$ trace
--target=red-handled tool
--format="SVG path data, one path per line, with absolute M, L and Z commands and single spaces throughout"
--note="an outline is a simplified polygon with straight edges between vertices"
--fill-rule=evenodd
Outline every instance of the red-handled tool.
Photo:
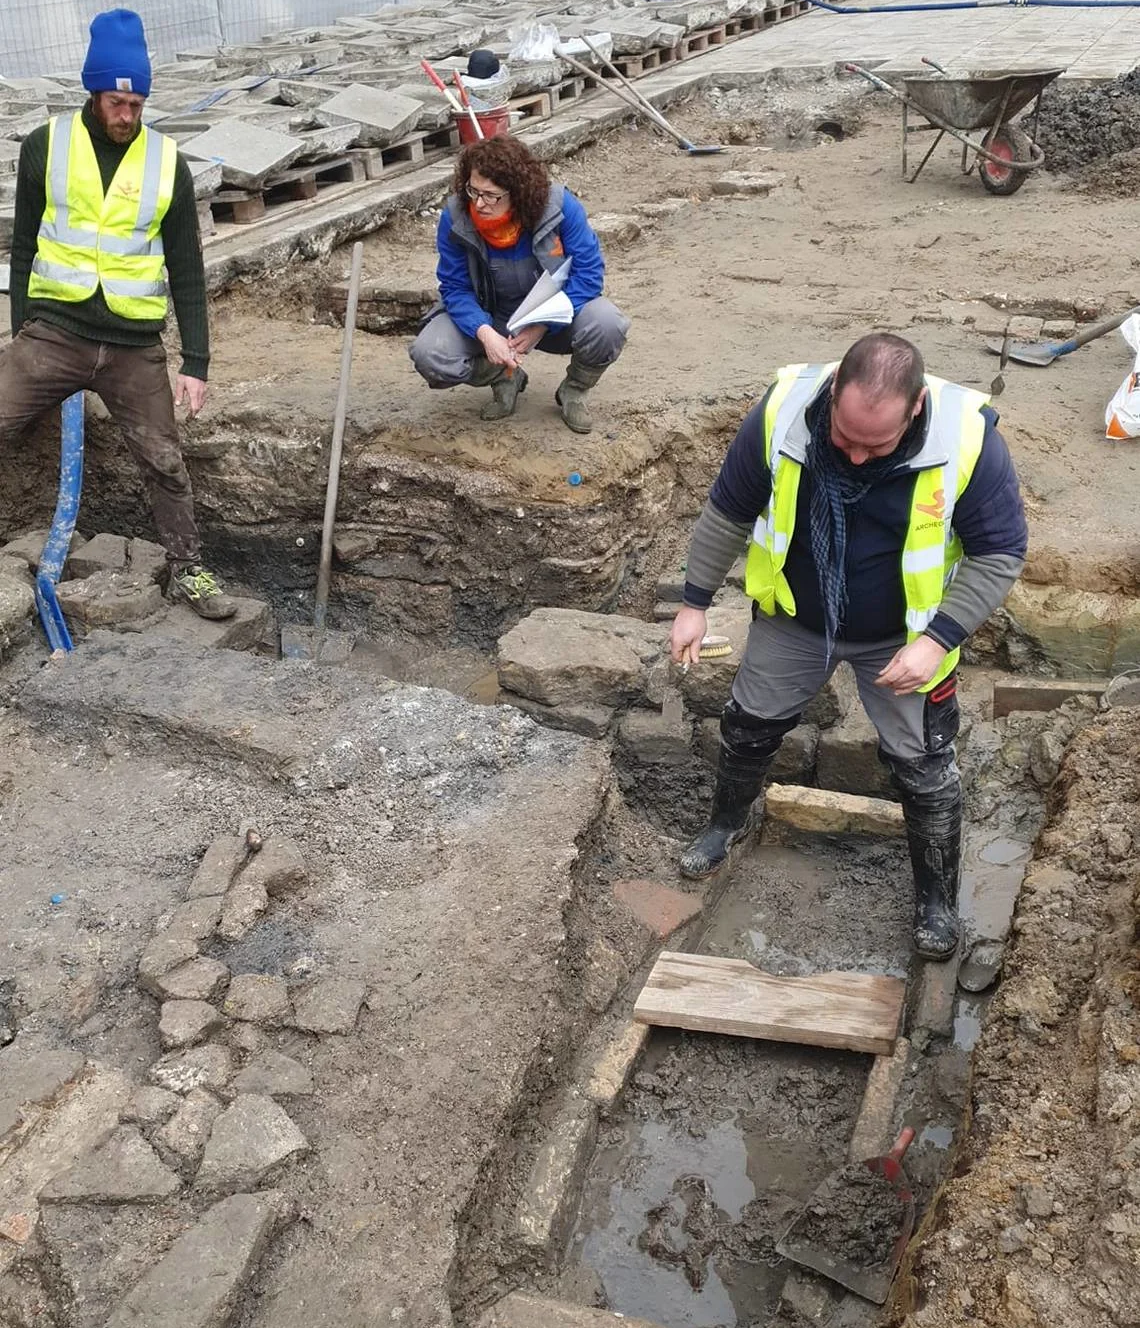
M 878 1305 L 884 1303 L 914 1227 L 914 1194 L 901 1162 L 915 1135 L 913 1128 L 905 1127 L 888 1154 L 852 1163 L 829 1176 L 815 1191 L 775 1247 L 778 1253 L 831 1279 Z
M 463 107 L 426 58 L 422 58 L 420 63 L 423 70 L 433 84 L 445 97 L 455 113 L 462 118 L 464 112 Z
M 460 99 L 474 129 L 477 138 L 481 141 L 485 137 L 481 125 L 473 108 L 459 72 L 456 69 L 453 73 L 453 80 L 460 94 Z

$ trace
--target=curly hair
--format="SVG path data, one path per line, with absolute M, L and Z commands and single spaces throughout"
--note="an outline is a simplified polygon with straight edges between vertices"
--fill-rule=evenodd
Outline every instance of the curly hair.
M 463 199 L 473 171 L 477 172 L 510 194 L 512 212 L 525 231 L 534 231 L 546 206 L 550 185 L 550 178 L 545 164 L 536 159 L 521 141 L 508 135 L 499 135 L 468 145 L 458 157 L 453 183 L 453 192 Z

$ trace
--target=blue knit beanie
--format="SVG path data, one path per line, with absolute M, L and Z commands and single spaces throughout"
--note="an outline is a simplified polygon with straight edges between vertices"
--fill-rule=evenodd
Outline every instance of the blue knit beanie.
M 151 88 L 151 68 L 142 20 L 136 12 L 120 8 L 96 15 L 90 25 L 91 40 L 82 72 L 82 84 L 90 92 L 119 91 L 148 96 Z

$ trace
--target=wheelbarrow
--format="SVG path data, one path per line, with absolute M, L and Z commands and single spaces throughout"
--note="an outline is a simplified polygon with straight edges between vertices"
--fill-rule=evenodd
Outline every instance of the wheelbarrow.
M 902 173 L 908 184 L 915 182 L 946 132 L 963 143 L 961 166 L 963 173 L 969 175 L 976 165 L 984 188 L 994 195 L 1012 195 L 1023 185 L 1030 172 L 1044 165 L 1044 153 L 1034 140 L 1037 131 L 1042 94 L 1046 86 L 1064 72 L 1063 68 L 997 73 L 963 77 L 948 76 L 936 63 L 924 57 L 922 61 L 936 71 L 936 75 L 904 78 L 902 92 L 860 65 L 848 64 L 845 69 L 864 78 L 902 103 Z M 937 131 L 937 136 L 913 173 L 908 175 L 908 145 L 910 134 Z M 1012 120 L 1035 101 L 1030 132 Z M 925 124 L 910 124 L 911 111 L 925 118 Z

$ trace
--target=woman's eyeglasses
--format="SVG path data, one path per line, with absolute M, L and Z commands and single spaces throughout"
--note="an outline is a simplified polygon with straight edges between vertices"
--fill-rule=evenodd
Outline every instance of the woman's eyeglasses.
M 468 184 L 465 191 L 469 199 L 475 202 L 483 202 L 491 206 L 497 206 L 507 195 L 507 191 L 498 192 L 479 190 Z

